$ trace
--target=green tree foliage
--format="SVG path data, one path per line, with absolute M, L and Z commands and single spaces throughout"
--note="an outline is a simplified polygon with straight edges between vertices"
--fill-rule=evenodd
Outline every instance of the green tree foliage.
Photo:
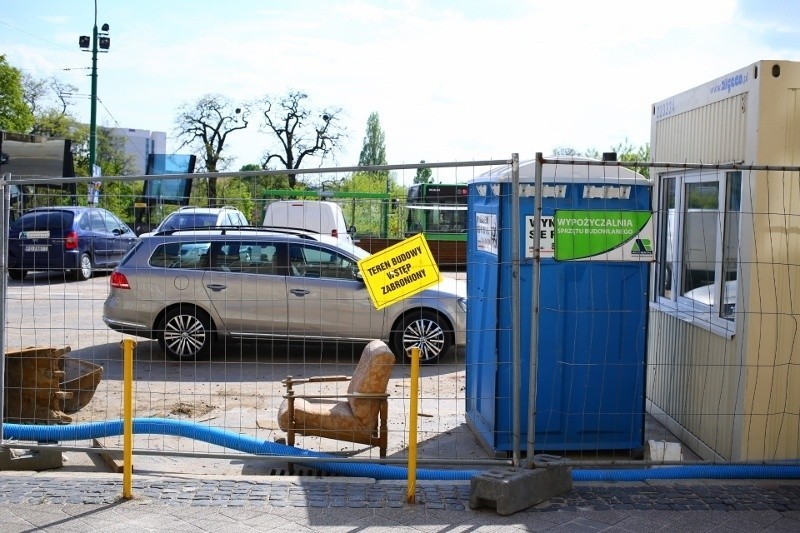
M 246 178 L 232 177 L 228 178 L 220 178 L 218 182 L 218 202 L 222 205 L 230 205 L 235 207 L 245 214 L 250 222 L 255 225 L 259 225 L 263 217 L 259 219 L 254 219 L 255 204 L 250 191 L 250 186 Z
M 577 150 L 571 147 L 560 146 L 553 149 L 552 155 L 558 157 L 583 157 L 583 154 Z
M 111 129 L 103 127 L 97 127 L 97 157 L 96 164 L 101 167 L 103 176 L 116 176 L 133 174 L 134 164 L 131 157 L 125 155 L 124 146 L 124 140 L 111 134 Z M 88 167 L 88 126 L 79 130 L 81 139 L 74 140 L 77 145 L 73 147 L 73 152 L 76 174 L 80 176 L 89 176 Z
M 388 236 L 402 236 L 402 209 L 388 208 L 386 201 L 379 198 L 372 199 L 366 198 L 340 200 L 349 224 L 355 225 L 359 235 L 366 235 L 377 236 L 383 233 L 382 223 L 383 213 L 387 212 L 388 230 Z M 387 178 L 379 173 L 369 172 L 357 172 L 346 178 L 338 189 L 347 192 L 386 194 L 387 184 Z M 405 190 L 389 175 L 389 194 L 391 198 L 404 198 Z
M 251 195 L 254 199 L 263 196 L 264 190 L 286 189 L 290 188 L 287 174 L 271 174 L 269 175 L 260 175 L 243 178 L 250 184 Z M 264 170 L 259 164 L 247 164 L 238 169 L 242 172 L 252 172 Z
M 134 170 L 134 163 L 131 156 L 126 156 L 124 149 L 124 139 L 112 135 L 111 129 L 103 127 L 97 127 L 97 152 L 96 163 L 102 170 L 103 176 L 121 176 L 133 174 Z M 133 223 L 133 205 L 143 189 L 143 181 L 103 180 L 100 190 L 99 205 L 115 213 L 128 222 Z M 75 157 L 76 174 L 83 176 L 88 176 L 88 129 L 84 143 L 78 147 Z M 88 183 L 79 183 L 78 188 L 79 198 L 88 198 Z
M 627 139 L 625 141 L 616 146 L 612 147 L 612 151 L 616 152 L 618 160 L 622 162 L 629 162 L 633 163 L 640 162 L 649 162 L 651 158 L 650 147 L 649 143 L 639 146 L 632 145 Z M 649 168 L 642 168 L 635 165 L 626 165 L 626 167 L 636 171 L 644 176 L 649 178 Z
M 598 160 L 602 158 L 602 154 L 596 149 L 594 148 L 589 148 L 584 152 L 583 156 L 586 157 Z
M 0 55 L 0 130 L 19 133 L 29 133 L 34 123 L 32 110 L 25 103 L 22 75 L 19 69 L 12 67 L 7 61 L 5 55 Z
M 77 176 L 88 176 L 88 148 L 89 126 L 79 122 L 71 112 L 72 103 L 68 99 L 68 94 L 77 92 L 77 88 L 69 84 L 65 84 L 54 77 L 48 78 L 36 78 L 26 73 L 23 78 L 24 97 L 27 105 L 32 110 L 34 120 L 30 133 L 37 135 L 71 140 Z M 117 144 L 102 141 L 98 138 L 98 150 L 104 143 L 106 152 L 110 150 L 123 151 L 122 147 Z M 107 154 L 105 160 L 116 160 L 122 158 L 121 153 Z M 103 170 L 105 175 L 118 175 L 115 169 Z M 102 158 L 98 151 L 98 163 Z M 98 132 L 98 137 L 103 133 Z
M 241 191 L 241 199 L 233 202 L 241 211 L 245 213 L 253 225 L 260 225 L 263 220 L 266 203 L 265 190 L 282 190 L 289 189 L 289 183 L 287 174 L 271 174 L 232 178 L 232 181 L 241 183 L 245 186 L 236 190 Z M 260 164 L 251 163 L 242 166 L 239 170 L 243 172 L 253 172 L 263 170 Z M 222 194 L 228 202 L 233 192 L 229 189 L 223 191 Z
M 34 115 L 34 123 L 31 129 L 31 134 L 82 141 L 84 135 L 88 136 L 88 127 L 80 124 L 71 112 L 72 104 L 68 96 L 77 92 L 78 88 L 70 84 L 63 83 L 55 77 L 40 79 L 25 73 L 23 77 L 24 99 Z
M 367 127 L 363 142 L 362 149 L 360 153 L 358 165 L 363 167 L 368 166 L 387 165 L 385 141 L 385 134 L 381 127 L 378 113 L 374 112 L 370 114 L 367 123 Z M 388 171 L 379 171 L 374 173 L 385 176 L 388 175 Z
M 413 182 L 415 184 L 426 184 L 432 182 L 432 171 L 430 168 L 418 167 Z M 424 164 L 426 160 L 421 160 L 420 163 Z
M 32 133 L 36 135 L 58 138 L 70 139 L 74 141 L 83 142 L 85 137 L 88 143 L 89 125 L 81 124 L 70 114 L 63 114 L 54 109 L 47 109 L 35 115 L 35 121 Z
M 643 168 L 634 164 L 637 162 L 648 162 L 650 159 L 650 148 L 649 143 L 639 146 L 633 145 L 627 140 L 615 146 L 611 147 L 610 151 L 617 153 L 617 161 L 633 163 L 629 165 L 624 166 L 639 173 L 646 177 L 649 177 L 649 168 Z M 553 150 L 553 156 L 580 157 L 584 157 L 601 160 L 602 154 L 596 148 L 589 148 L 582 152 L 570 147 L 559 146 Z
M 76 92 L 77 88 L 54 77 L 41 79 L 26 74 L 19 76 L 21 96 L 26 112 L 30 117 L 28 129 L 23 132 L 40 136 L 70 139 L 76 176 L 88 176 L 88 147 L 89 127 L 79 122 L 71 112 L 72 105 L 68 98 L 69 94 Z M 109 129 L 98 128 L 98 163 L 106 176 L 131 174 L 134 164 L 125 154 L 122 140 L 111 136 Z M 136 193 L 141 190 L 142 183 L 104 181 L 100 191 L 100 204 L 128 220 L 132 220 L 132 207 Z M 67 205 L 75 203 L 83 204 L 88 202 L 88 183 L 78 183 L 77 196 L 65 195 L 61 187 L 54 188 L 37 186 L 35 192 L 32 186 L 25 186 L 25 207 L 48 205 Z
M 290 188 L 295 188 L 297 184 L 297 174 L 290 171 L 301 168 L 307 158 L 318 158 L 321 162 L 341 148 L 340 144 L 346 137 L 344 127 L 340 126 L 340 116 L 342 112 L 340 108 L 330 107 L 317 110 L 308 106 L 308 95 L 299 91 L 293 90 L 282 96 L 265 95 L 259 103 L 263 120 L 261 131 L 271 136 L 271 145 L 265 153 L 261 168 L 267 170 L 273 161 L 279 162 L 281 167 L 286 169 Z
M 196 154 L 201 162 L 201 170 L 212 173 L 224 170 L 232 160 L 223 155 L 228 136 L 234 132 L 248 128 L 250 109 L 249 105 L 236 106 L 229 98 L 219 94 L 207 94 L 195 102 L 185 104 L 179 108 L 175 123 L 175 133 L 181 143 L 180 148 L 187 147 Z M 218 206 L 217 177 L 209 177 L 207 184 L 208 206 Z

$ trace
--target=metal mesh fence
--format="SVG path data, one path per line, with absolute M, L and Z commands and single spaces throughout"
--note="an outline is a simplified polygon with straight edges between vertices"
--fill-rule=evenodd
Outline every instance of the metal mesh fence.
M 369 338 L 384 339 L 396 358 L 386 385 L 386 458 L 369 441 L 313 435 L 311 416 L 296 429 L 295 448 L 325 454 L 320 462 L 405 463 L 408 455 L 411 365 L 397 349 L 409 325 L 441 327 L 449 342 L 464 341 L 420 369 L 419 464 L 456 468 L 513 463 L 526 450 L 566 456 L 578 464 L 614 466 L 660 462 L 768 462 L 799 458 L 800 423 L 795 298 L 800 248 L 796 238 L 798 168 L 639 164 L 651 177 L 632 177 L 622 164 L 552 159 L 519 163 L 511 160 L 434 164 L 430 181 L 467 184 L 469 193 L 459 206 L 424 204 L 415 211 L 405 192 L 418 175 L 415 165 L 380 166 L 358 191 L 355 169 L 330 169 L 304 173 L 305 193 L 289 192 L 253 172 L 197 176 L 190 204 L 205 208 L 202 183 L 214 177 L 222 194 L 211 203 L 239 209 L 253 226 L 261 226 L 267 206 L 278 200 L 325 200 L 340 205 L 356 245 L 375 253 L 420 230 L 408 224 L 421 212 L 445 228 L 424 234 L 443 275 L 466 299 L 469 310 L 463 326 L 456 326 L 446 310 L 458 308 L 457 298 L 440 293 L 422 314 L 418 305 L 399 313 L 361 310 L 368 301 L 362 281 L 342 276 L 342 256 L 355 264 L 358 255 L 326 256 L 339 270 L 326 270 L 315 256 L 316 275 L 260 270 L 277 260 L 277 251 L 298 244 L 319 255 L 345 236 L 264 238 L 258 231 L 177 238 L 173 235 L 149 237 L 149 248 L 135 234 L 150 230 L 179 206 L 139 198 L 142 178 L 102 177 L 96 206 L 79 179 L 77 196 L 64 195 L 36 180 L 9 180 L 25 194 L 16 204 L 6 193 L 4 270 L 3 443 L 5 448 L 50 446 L 65 452 L 76 468 L 98 468 L 97 454 L 117 455 L 123 439 L 114 425 L 123 415 L 123 338 L 136 338 L 133 395 L 136 421 L 176 422 L 179 430 L 135 432 L 136 470 L 270 473 L 293 461 L 284 448 L 269 447 L 288 439 L 278 420 L 287 392 L 285 380 L 325 379 L 292 386 L 296 396 L 324 395 L 311 414 L 326 417 L 339 437 L 355 434 L 348 417 L 358 410 L 339 376 L 356 376 Z M 111 213 L 103 220 L 109 242 L 103 244 L 83 214 L 59 215 L 59 235 L 47 225 L 18 226 L 24 212 L 33 206 L 92 206 L 88 213 Z M 194 343 L 191 328 L 199 323 L 210 338 L 207 356 L 177 360 L 164 335 Z M 15 432 L 29 425 L 48 428 L 97 427 L 96 432 L 18 438 Z M 110 272 L 132 245 L 147 254 L 131 253 L 120 278 Z M 380 434 L 380 416 L 371 414 L 366 433 Z M 214 438 L 199 438 L 189 427 L 212 431 Z M 185 318 L 186 328 L 169 329 Z M 608 255 L 625 248 L 626 257 Z

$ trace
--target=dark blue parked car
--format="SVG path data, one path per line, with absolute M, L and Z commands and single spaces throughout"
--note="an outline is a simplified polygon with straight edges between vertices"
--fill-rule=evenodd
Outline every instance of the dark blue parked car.
M 8 272 L 11 279 L 22 280 L 29 271 L 61 271 L 72 273 L 77 280 L 88 280 L 96 269 L 109 270 L 116 266 L 137 241 L 137 237 L 131 228 L 110 212 L 102 208 L 72 206 L 37 208 L 25 212 L 10 226 L 8 246 Z

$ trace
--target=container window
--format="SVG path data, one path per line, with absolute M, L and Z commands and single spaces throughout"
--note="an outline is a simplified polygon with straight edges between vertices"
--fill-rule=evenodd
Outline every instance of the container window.
M 659 175 L 658 219 L 659 223 L 655 278 L 655 302 L 661 310 L 725 335 L 733 335 L 736 303 L 739 260 L 739 216 L 741 200 L 741 172 L 714 170 L 709 173 L 708 169 Z
M 722 267 L 722 296 L 720 309 L 720 317 L 732 321 L 734 317 L 738 284 L 737 277 L 739 258 L 739 225 L 741 201 L 741 172 L 729 172 L 727 176 L 726 205 Z
M 672 273 L 673 269 L 675 244 L 674 239 L 675 232 L 674 228 L 675 220 L 674 214 L 676 205 L 675 184 L 675 178 L 670 177 L 663 180 L 661 189 L 659 226 L 660 230 L 658 235 L 659 243 L 657 249 L 665 251 L 658 259 L 657 265 L 658 295 L 669 299 L 673 298 L 673 278 Z
M 719 206 L 719 183 L 708 183 L 701 182 L 685 184 L 685 210 L 683 214 L 682 279 L 682 296 L 702 301 L 711 296 L 706 294 L 714 286 L 716 275 L 716 253 L 721 217 Z

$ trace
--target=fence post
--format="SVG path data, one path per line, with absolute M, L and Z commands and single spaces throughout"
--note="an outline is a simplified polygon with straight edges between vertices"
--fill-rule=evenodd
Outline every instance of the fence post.
M 128 499 L 132 498 L 132 448 L 133 426 L 133 403 L 132 399 L 133 377 L 133 367 L 134 349 L 136 346 L 136 340 L 126 338 L 122 341 L 123 355 L 123 498 Z
M 540 308 L 541 258 L 541 236 L 540 231 L 535 231 L 533 242 L 533 263 L 532 267 L 533 275 L 531 292 L 530 343 L 528 354 L 530 364 L 528 382 L 527 444 L 526 449 L 527 466 L 532 469 L 535 446 L 536 412 L 536 399 L 538 383 L 538 359 Z M 541 152 L 536 152 L 534 183 L 535 190 L 534 207 L 534 228 L 541 228 L 542 201 L 543 189 L 542 177 L 543 171 L 543 158 Z
M 407 503 L 415 503 L 416 479 L 417 453 L 417 426 L 419 391 L 419 364 L 420 350 L 417 346 L 410 348 L 411 362 L 409 426 L 409 441 L 408 472 Z
M 521 290 L 520 273 L 520 193 L 519 189 L 520 185 L 519 157 L 518 153 L 513 153 L 511 167 L 511 238 L 512 244 L 511 248 L 512 302 L 511 312 L 512 324 L 512 406 L 512 460 L 515 467 L 520 466 L 521 414 L 521 347 L 520 294 Z
M 5 410 L 5 379 L 6 329 L 7 318 L 6 314 L 7 286 L 6 260 L 8 251 L 8 228 L 10 221 L 10 189 L 5 175 L 0 175 L 0 191 L 2 195 L 2 211 L 0 215 L 0 249 L 0 442 L 4 441 L 3 428 L 3 414 Z M 0 145 L 4 133 L 0 132 Z

